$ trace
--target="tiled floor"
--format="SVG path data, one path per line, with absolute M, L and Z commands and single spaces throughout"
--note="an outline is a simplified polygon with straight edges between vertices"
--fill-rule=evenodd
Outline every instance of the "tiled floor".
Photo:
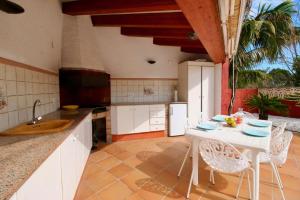
M 181 177 L 177 179 L 177 174 L 182 160 L 187 149 L 187 142 L 184 137 L 177 137 L 173 138 L 167 138 L 149 139 L 121 142 L 106 146 L 90 155 L 86 168 L 76 195 L 76 200 L 161 200 L 183 200 L 187 190 L 189 177 L 191 172 L 191 160 L 188 161 L 184 169 Z M 200 183 L 197 187 L 193 186 L 190 199 L 213 200 L 234 199 L 238 182 L 238 175 L 233 175 L 215 174 L 216 185 L 209 184 L 208 169 L 202 161 L 200 167 Z M 300 134 L 295 135 L 289 153 L 287 163 L 279 170 L 285 187 L 284 189 L 287 200 L 300 200 Z M 272 178 L 271 167 L 267 165 L 261 165 L 261 181 L 260 200 L 280 200 L 280 194 L 277 188 L 272 185 Z M 245 179 L 241 192 L 240 199 L 248 199 L 247 183 Z

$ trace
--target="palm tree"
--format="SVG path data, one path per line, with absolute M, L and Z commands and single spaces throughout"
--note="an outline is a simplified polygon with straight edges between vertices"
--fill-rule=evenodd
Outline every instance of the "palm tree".
M 239 72 L 246 69 L 250 69 L 257 64 L 265 60 L 272 62 L 276 61 L 280 56 L 284 55 L 284 48 L 291 45 L 296 42 L 300 42 L 299 37 L 292 37 L 300 32 L 294 26 L 292 19 L 292 15 L 296 13 L 293 2 L 287 0 L 275 7 L 273 7 L 269 4 L 263 4 L 258 7 L 258 12 L 254 15 L 248 14 L 243 23 L 239 44 L 236 55 L 234 57 L 234 66 L 233 64 L 233 60 L 231 60 L 231 67 L 235 71 L 233 79 L 235 83 L 237 83 Z M 236 84 L 233 89 L 231 101 L 228 110 L 229 114 L 231 113 L 235 97 Z
M 294 79 L 295 86 L 299 87 L 300 85 L 300 56 L 299 56 L 295 58 L 293 63 Z
M 265 71 L 263 70 L 251 70 L 245 69 L 238 72 L 239 79 L 238 79 L 236 84 L 236 88 L 253 88 L 262 87 L 272 81 L 272 76 Z

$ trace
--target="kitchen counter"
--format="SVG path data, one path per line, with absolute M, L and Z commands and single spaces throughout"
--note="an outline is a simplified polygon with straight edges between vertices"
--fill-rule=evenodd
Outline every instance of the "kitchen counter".
M 74 121 L 68 129 L 58 133 L 36 135 L 20 136 L 0 136 L 0 141 L 0 200 L 8 200 L 26 181 L 32 174 L 70 134 L 74 129 L 93 109 L 80 109 L 77 111 L 69 112 L 67 111 L 59 110 L 48 114 L 43 117 L 44 120 L 57 119 L 69 119 Z
M 111 106 L 122 106 L 137 105 L 152 105 L 163 104 L 167 105 L 171 104 L 188 103 L 186 102 L 134 102 L 130 103 L 126 102 L 127 103 L 112 103 Z

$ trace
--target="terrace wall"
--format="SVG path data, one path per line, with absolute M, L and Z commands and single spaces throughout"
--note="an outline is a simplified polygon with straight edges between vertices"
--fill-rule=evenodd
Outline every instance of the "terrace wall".
M 229 86 L 229 61 L 228 58 L 224 64 L 223 62 L 222 71 L 222 104 L 221 106 L 222 110 L 222 114 L 228 114 L 228 109 L 230 102 L 232 93 L 232 89 Z M 249 110 L 245 104 L 246 100 L 252 96 L 257 95 L 258 93 L 258 89 L 237 89 L 236 94 L 235 102 L 233 108 L 233 113 L 237 112 L 238 110 L 238 108 L 242 108 L 246 111 L 250 111 Z

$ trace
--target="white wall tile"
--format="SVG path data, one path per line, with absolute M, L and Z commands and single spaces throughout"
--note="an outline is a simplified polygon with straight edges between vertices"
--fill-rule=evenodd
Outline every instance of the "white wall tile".
M 33 115 L 32 117 L 33 113 L 33 107 L 28 108 L 26 110 L 27 114 L 27 118 L 29 121 L 32 120 Z
M 25 81 L 25 69 L 18 67 L 16 69 L 16 80 L 19 81 Z
M 56 110 L 59 106 L 59 93 L 58 76 L 55 76 L 18 67 L 0 64 L 0 88 L 2 88 L 2 94 L 0 95 L 0 99 L 4 99 L 7 103 L 7 106 L 0 110 L 0 129 L 6 129 L 10 127 L 15 126 L 20 123 L 24 122 L 32 118 L 32 108 L 33 104 L 36 99 L 39 99 L 43 102 L 39 109 L 40 114 L 45 114 Z M 50 104 L 49 102 L 53 102 Z
M 8 129 L 9 125 L 9 120 L 8 113 L 2 113 L 4 114 L 0 114 L 0 131 L 4 131 L 4 130 Z
M 5 79 L 5 65 L 1 63 L 0 64 L 0 78 L 1 80 Z
M 25 85 L 26 89 L 26 94 L 32 94 L 33 90 L 33 86 L 32 83 L 28 82 L 26 82 L 26 87 Z
M 113 103 L 138 102 L 165 102 L 172 101 L 172 97 L 174 90 L 176 84 L 177 86 L 177 80 L 147 80 L 149 79 L 143 80 L 144 79 L 134 80 L 129 79 L 127 80 L 112 80 L 114 83 L 114 85 L 111 85 L 111 97 Z M 144 88 L 152 90 L 153 94 L 144 95 Z
M 32 107 L 33 105 L 33 95 L 26 95 L 26 107 Z
M 18 109 L 22 109 L 26 108 L 26 96 L 18 96 Z
M 17 82 L 17 95 L 25 95 L 26 93 L 26 86 L 25 82 Z
M 6 82 L 4 80 L 0 80 L 0 98 L 2 96 L 6 96 L 7 92 L 6 94 Z
M 6 90 L 7 96 L 9 96 L 16 95 L 17 94 L 17 90 L 16 81 L 6 81 Z
M 9 127 L 13 127 L 17 125 L 18 125 L 19 121 L 18 111 L 12 111 L 14 112 L 10 112 L 8 113 L 9 117 Z
M 6 77 L 6 80 L 16 80 L 16 68 L 12 66 L 6 65 L 5 70 L 6 74 L 5 72 L 6 76 L 5 74 Z
M 19 123 L 22 123 L 28 121 L 27 114 L 27 110 L 25 109 L 20 110 L 18 111 L 18 115 Z
M 38 83 L 38 72 L 33 71 L 32 74 L 32 82 L 34 83 Z
M 111 86 L 116 86 L 117 84 L 116 80 L 111 80 Z
M 33 72 L 34 71 L 28 70 L 26 68 L 25 73 L 25 81 L 28 82 L 32 82 L 33 80 L 32 81 L 33 78 L 33 74 L 32 76 Z
M 0 113 L 6 113 L 7 111 L 7 106 L 3 107 L 5 108 L 0 109 Z M 7 97 L 5 96 L 6 97 L 1 97 L 0 100 L 2 100 L 6 102 L 7 105 Z
M 7 97 L 7 108 L 8 112 L 17 110 L 18 108 L 18 101 L 17 96 L 11 96 Z

